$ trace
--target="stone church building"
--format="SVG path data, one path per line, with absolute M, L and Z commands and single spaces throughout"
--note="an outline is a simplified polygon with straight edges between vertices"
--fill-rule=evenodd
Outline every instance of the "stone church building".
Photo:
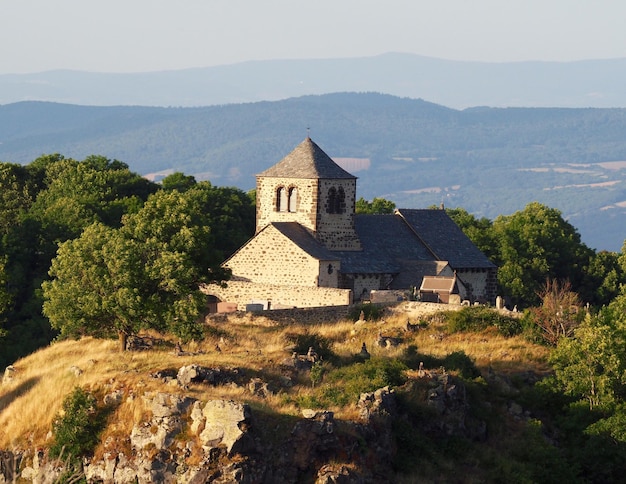
M 497 267 L 487 259 L 443 210 L 398 209 L 394 214 L 375 215 L 355 214 L 356 178 L 338 165 L 316 144 L 308 137 L 282 160 L 256 176 L 256 234 L 223 264 L 232 270 L 232 277 L 225 288 L 214 285 L 205 288 L 217 307 L 244 310 L 252 304 L 266 308 L 309 307 L 351 304 L 360 300 L 368 300 L 380 291 L 394 291 L 398 294 L 411 292 L 418 297 L 445 302 L 454 294 L 457 300 L 495 302 Z

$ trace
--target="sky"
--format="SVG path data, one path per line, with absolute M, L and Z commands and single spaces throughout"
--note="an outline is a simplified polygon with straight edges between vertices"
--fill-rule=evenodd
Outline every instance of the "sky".
M 390 52 L 403 52 L 453 60 L 500 62 L 536 60 L 567 61 L 591 59 L 626 58 L 626 0 L 238 0 L 0 0 L 0 74 L 38 72 L 57 69 L 68 69 L 98 72 L 143 72 L 214 66 L 253 60 L 364 57 Z

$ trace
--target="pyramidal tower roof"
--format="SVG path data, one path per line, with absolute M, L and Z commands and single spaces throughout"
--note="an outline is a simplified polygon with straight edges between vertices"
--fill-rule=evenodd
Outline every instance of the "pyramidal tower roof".
M 269 177 L 302 178 L 311 179 L 355 179 L 356 177 L 347 172 L 336 163 L 315 143 L 308 137 L 302 142 L 296 148 L 279 162 L 256 176 Z

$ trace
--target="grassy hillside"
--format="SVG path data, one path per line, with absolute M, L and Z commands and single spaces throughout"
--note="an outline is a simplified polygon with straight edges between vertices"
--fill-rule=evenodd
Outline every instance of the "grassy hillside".
M 348 319 L 318 324 L 280 323 L 263 315 L 241 314 L 207 322 L 210 336 L 203 341 L 186 346 L 182 355 L 175 351 L 174 342 L 150 334 L 157 343 L 151 350 L 119 353 L 115 342 L 85 338 L 79 341 L 61 341 L 16 362 L 12 375 L 0 387 L 0 449 L 21 449 L 44 448 L 51 444 L 53 419 L 60 411 L 63 400 L 77 385 L 92 392 L 101 404 L 104 395 L 117 391 L 124 395 L 122 401 L 109 415 L 94 452 L 95 458 L 121 452 L 130 455 L 128 438 L 133 427 L 148 418 L 149 410 L 140 396 L 147 392 L 158 391 L 189 396 L 203 401 L 218 398 L 247 402 L 257 414 L 258 433 L 269 442 L 288 435 L 295 418 L 300 418 L 303 408 L 320 408 L 333 411 L 338 422 L 358 420 L 357 402 L 359 391 L 373 391 L 366 386 L 374 384 L 395 360 L 405 365 L 403 385 L 396 388 L 403 410 L 413 416 L 415 427 L 409 434 L 396 434 L 396 439 L 416 439 L 431 447 L 427 456 L 418 448 L 408 447 L 396 456 L 397 482 L 439 482 L 447 476 L 452 479 L 460 465 L 469 473 L 462 482 L 483 481 L 494 472 L 504 477 L 526 463 L 517 454 L 523 446 L 529 423 L 510 412 L 511 402 L 521 395 L 528 375 L 539 377 L 548 371 L 546 347 L 532 344 L 518 336 L 504 338 L 494 326 L 479 332 L 449 332 L 443 305 L 406 303 L 384 314 L 383 319 L 358 322 Z M 487 420 L 487 437 L 485 441 L 457 440 L 454 452 L 446 434 L 420 434 L 420 426 L 432 426 L 427 400 L 429 380 L 417 371 L 421 361 L 427 372 L 439 371 L 445 365 L 450 375 L 463 381 L 472 402 L 470 411 Z M 236 384 L 218 385 L 194 384 L 184 387 L 154 376 L 160 372 L 171 371 L 192 363 L 213 368 L 237 368 L 242 380 Z M 313 342 L 320 354 L 326 351 L 323 378 L 313 387 L 310 371 L 301 371 L 288 387 L 281 386 L 281 364 L 303 342 Z M 364 343 L 368 346 L 373 367 L 379 369 L 373 380 L 359 372 L 365 363 L 355 358 Z M 258 378 L 280 389 L 266 396 L 251 395 L 247 383 L 251 378 Z M 398 346 L 381 347 L 377 343 L 380 333 L 399 339 Z M 414 332 L 406 332 L 406 321 L 423 322 L 423 328 Z M 498 469 L 509 461 L 510 471 Z M 463 351 L 469 359 L 458 357 Z M 483 375 L 472 374 L 476 369 Z

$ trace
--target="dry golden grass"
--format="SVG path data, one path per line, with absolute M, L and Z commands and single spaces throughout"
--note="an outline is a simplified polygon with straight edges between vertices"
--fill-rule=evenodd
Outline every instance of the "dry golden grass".
M 226 385 L 215 387 L 207 385 L 192 385 L 186 389 L 166 383 L 149 375 L 155 371 L 193 365 L 247 368 L 247 373 L 270 380 L 278 375 L 280 362 L 291 355 L 293 349 L 290 334 L 316 333 L 331 343 L 333 351 L 340 357 L 346 358 L 359 352 L 364 342 L 373 357 L 400 357 L 409 345 L 415 345 L 420 354 L 442 357 L 455 351 L 463 351 L 474 360 L 478 368 L 485 372 L 489 368 L 504 373 L 531 370 L 538 372 L 547 371 L 547 349 L 527 342 L 519 337 L 505 338 L 489 330 L 478 333 L 446 334 L 443 324 L 431 324 L 428 328 L 413 332 L 405 331 L 407 318 L 415 322 L 417 317 L 401 309 L 387 315 L 383 321 L 355 323 L 347 320 L 311 325 L 299 324 L 287 325 L 278 323 L 260 315 L 235 315 L 221 321 L 209 321 L 210 335 L 204 341 L 186 345 L 182 356 L 175 353 L 171 344 L 140 352 L 119 352 L 117 341 L 87 339 L 56 342 L 14 363 L 16 372 L 12 381 L 0 385 L 0 449 L 43 447 L 48 443 L 54 417 L 59 413 L 64 398 L 78 385 L 92 391 L 100 398 L 116 390 L 124 391 L 124 402 L 116 407 L 100 441 L 110 441 L 106 451 L 127 451 L 129 433 L 134 424 L 148 417 L 142 396 L 147 391 L 161 391 L 185 394 L 200 400 L 220 398 L 244 401 L 266 414 L 297 416 L 301 411 L 294 402 L 299 397 L 312 395 L 311 382 L 307 375 L 299 376 L 294 387 L 281 393 L 263 398 L 251 394 L 245 387 Z M 379 334 L 400 338 L 402 342 L 398 347 L 384 348 L 375 344 Z M 356 419 L 357 411 L 354 405 L 332 409 L 340 419 Z M 78 375 L 72 370 L 73 366 L 83 371 Z

